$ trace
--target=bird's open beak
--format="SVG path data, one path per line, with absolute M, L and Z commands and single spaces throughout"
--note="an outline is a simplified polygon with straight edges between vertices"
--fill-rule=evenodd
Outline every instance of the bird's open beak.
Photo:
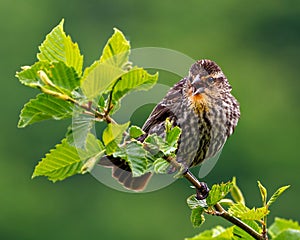
M 199 73 L 194 79 L 191 84 L 193 89 L 193 96 L 199 94 L 203 93 L 205 90 L 205 84 L 200 78 Z
M 198 94 L 204 93 L 205 89 L 206 88 L 202 87 L 197 89 L 195 87 L 193 91 L 193 96 L 197 95 Z

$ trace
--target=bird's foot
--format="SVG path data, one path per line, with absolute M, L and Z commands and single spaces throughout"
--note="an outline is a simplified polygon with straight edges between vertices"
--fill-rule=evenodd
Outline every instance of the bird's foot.
M 207 198 L 208 195 L 210 190 L 205 182 L 200 182 L 201 188 L 196 188 L 196 197 L 198 200 L 202 200 Z

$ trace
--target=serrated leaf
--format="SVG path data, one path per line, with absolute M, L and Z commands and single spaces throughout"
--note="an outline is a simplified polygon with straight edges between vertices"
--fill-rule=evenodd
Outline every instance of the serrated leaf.
M 18 123 L 18 127 L 22 128 L 27 126 L 33 123 L 49 119 L 61 120 L 67 118 L 72 117 L 73 105 L 70 103 L 46 94 L 39 94 L 36 98 L 31 100 L 26 104 L 25 104 L 23 109 L 21 110 L 20 119 Z
M 148 170 L 148 165 L 146 157 L 147 152 L 146 151 L 143 147 L 142 143 L 141 143 L 137 141 L 132 141 L 127 144 L 123 147 L 121 147 L 118 151 L 114 152 L 114 156 L 116 157 L 120 157 L 128 162 L 132 172 L 133 177 L 137 177 L 142 175 L 146 173 Z
M 39 163 L 35 168 L 32 178 L 39 176 L 47 176 L 49 180 L 54 181 L 62 180 L 75 174 L 80 173 L 83 162 L 78 155 L 76 148 L 69 145 L 65 139 L 64 139 L 61 144 L 56 145 L 55 149 L 50 150 L 50 153 L 46 154 L 46 157 L 42 159 Z
M 162 138 L 155 133 L 153 134 L 148 135 L 144 141 L 145 145 L 146 143 L 147 149 L 152 153 L 150 154 L 155 155 L 161 152 L 162 147 L 163 149 L 168 148 L 168 146 Z
M 168 168 L 169 170 L 170 165 L 166 160 L 162 158 L 160 158 L 156 159 L 153 163 L 153 168 L 155 173 L 160 174 L 164 174 L 168 173 Z
M 16 75 L 19 79 L 21 83 L 27 86 L 37 88 L 35 87 L 45 86 L 51 89 L 55 89 L 59 88 L 63 92 L 71 96 L 70 92 L 76 88 L 79 87 L 80 83 L 78 75 L 73 67 L 68 67 L 65 63 L 61 62 L 55 62 L 51 63 L 43 61 L 44 62 L 38 62 L 22 71 L 17 73 Z M 42 71 L 44 77 L 47 81 L 43 80 L 43 78 L 40 73 Z
M 226 183 L 216 184 L 212 186 L 212 187 L 206 200 L 208 206 L 213 206 L 217 203 L 222 199 L 231 191 L 233 184 L 232 182 L 228 182 Z
M 291 185 L 286 185 L 288 186 L 284 186 L 280 188 L 272 195 L 270 199 L 267 203 L 267 206 L 269 206 L 275 202 L 279 196 L 283 194 L 283 192 L 287 190 L 290 186 Z
M 120 99 L 131 91 L 144 90 L 148 90 L 154 86 L 158 79 L 158 75 L 157 73 L 153 75 L 150 74 L 145 70 L 141 68 L 135 68 L 122 75 L 120 79 L 116 84 L 113 90 L 113 92 L 112 99 L 115 101 L 119 101 Z
M 208 207 L 207 206 L 205 198 L 204 200 L 199 200 L 197 199 L 195 194 L 187 198 L 187 203 L 190 209 L 194 209 L 200 206 L 200 207 L 204 208 Z
M 50 180 L 54 182 L 62 180 L 75 174 L 81 173 L 83 164 L 91 158 L 95 157 L 99 152 L 103 150 L 100 141 L 91 134 L 88 138 L 87 149 L 79 151 L 73 146 L 72 147 L 64 138 L 60 144 L 56 145 L 55 149 L 50 150 L 50 153 L 47 153 L 45 158 L 42 159 L 35 168 L 32 178 L 39 176 L 46 176 Z
M 233 227 L 230 227 L 226 229 L 221 226 L 216 226 L 216 227 L 210 230 L 203 231 L 203 232 L 196 236 L 191 238 L 185 238 L 185 240 L 208 240 L 212 239 L 219 240 L 232 240 L 233 238 Z
M 177 144 L 171 145 L 168 144 L 164 139 L 159 136 L 158 136 L 155 134 L 150 134 L 152 135 L 148 135 L 146 139 L 143 142 L 147 144 L 147 148 L 149 148 L 152 154 L 155 155 L 161 152 L 163 155 L 168 156 L 174 153 L 177 149 Z
M 41 61 L 45 61 L 54 62 L 54 61 L 63 62 L 68 66 L 74 68 L 79 76 L 82 74 L 83 58 L 81 54 L 77 43 L 72 42 L 71 37 L 66 35 L 63 28 L 64 20 L 62 20 L 46 37 L 45 41 L 39 46 L 40 53 L 37 54 L 37 58 Z
M 53 62 L 50 66 L 48 71 L 46 72 L 48 75 L 51 81 L 57 86 L 66 90 L 71 91 L 80 86 L 80 80 L 77 73 L 73 67 L 68 67 L 65 63 L 61 62 Z
M 105 63 L 108 64 L 113 65 L 120 68 L 124 67 L 128 62 L 128 60 L 130 52 L 130 45 L 121 31 L 116 28 L 114 28 L 114 33 L 110 39 L 109 39 L 104 48 L 100 60 L 101 63 Z
M 240 189 L 237 185 L 236 183 L 236 179 L 234 176 L 232 181 L 233 185 L 233 188 L 232 186 L 231 192 L 230 192 L 233 199 L 236 203 L 243 203 L 241 204 L 245 205 L 245 202 L 244 197 L 241 190 Z
M 129 134 L 131 138 L 137 138 L 146 133 L 139 127 L 137 126 L 131 126 L 129 129 Z
M 109 156 L 110 155 L 116 151 L 118 147 L 118 144 L 122 141 L 123 137 L 123 134 L 129 126 L 130 122 L 128 122 L 126 123 L 121 125 L 112 123 L 108 124 L 107 128 L 103 131 L 102 139 L 103 139 L 104 144 L 106 147 L 106 152 Z
M 282 232 L 288 229 L 292 229 L 300 231 L 300 226 L 298 222 L 291 220 L 289 220 L 281 218 L 275 218 L 275 219 L 274 223 L 270 226 L 268 231 L 269 233 L 272 237 L 273 238 L 278 235 Z
M 267 192 L 266 188 L 262 185 L 260 181 L 257 181 L 261 196 L 263 204 L 264 205 L 266 205 L 267 199 Z
M 110 90 L 111 88 L 120 77 L 125 73 L 122 69 L 117 67 L 113 65 L 110 65 L 106 63 L 95 62 L 92 66 L 86 69 L 82 78 L 82 81 L 81 88 L 83 92 L 88 99 L 92 99 L 100 96 L 105 92 Z
M 260 220 L 266 216 L 268 215 L 269 211 L 267 207 L 267 206 L 262 207 L 258 208 L 254 208 L 250 209 L 244 205 L 240 203 L 239 203 L 232 205 L 228 210 L 228 211 L 230 214 L 243 220 Z
M 194 228 L 199 227 L 204 223 L 205 219 L 205 218 L 203 214 L 204 210 L 205 209 L 200 206 L 197 207 L 193 209 L 192 208 L 190 219 Z
M 33 65 L 29 67 L 27 67 L 20 72 L 17 72 L 16 75 L 20 82 L 26 86 L 32 87 L 35 88 L 44 85 L 40 78 L 38 74 L 38 71 L 43 70 L 43 71 L 47 71 L 48 68 L 49 70 L 50 63 L 48 62 L 42 61 L 44 62 L 37 62 Z

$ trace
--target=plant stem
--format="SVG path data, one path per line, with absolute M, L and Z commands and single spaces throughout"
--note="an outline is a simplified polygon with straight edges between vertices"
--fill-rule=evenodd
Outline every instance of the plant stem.
M 268 240 L 267 227 L 267 217 L 266 215 L 263 219 L 262 230 L 262 236 L 263 236 L 265 240 Z
M 223 218 L 242 229 L 250 235 L 257 240 L 267 240 L 267 238 L 256 231 L 248 225 L 243 222 L 239 219 L 235 217 L 230 215 L 218 202 L 214 207 L 217 212 L 215 214 Z M 198 180 L 188 169 L 183 175 L 189 182 L 193 184 L 193 185 L 200 193 L 206 190 L 205 188 L 204 190 L 205 185 Z
M 108 98 L 108 102 L 107 107 L 105 113 L 106 116 L 108 116 L 110 112 L 113 108 L 112 101 L 112 95 L 115 87 L 120 80 L 120 78 L 118 79 L 117 80 L 112 87 L 112 89 L 109 94 Z
M 266 240 L 266 238 L 264 237 L 248 225 L 243 222 L 239 219 L 235 217 L 230 215 L 218 202 L 214 207 L 217 210 L 216 215 L 221 217 L 225 219 L 230 222 L 239 227 L 245 231 L 250 235 L 256 239 L 259 240 Z

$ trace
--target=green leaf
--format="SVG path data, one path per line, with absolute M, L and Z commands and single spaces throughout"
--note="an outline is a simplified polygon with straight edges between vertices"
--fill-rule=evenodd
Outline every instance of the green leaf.
M 90 67 L 86 69 L 82 78 L 82 83 L 81 87 L 83 92 L 88 99 L 92 99 L 100 96 L 105 92 L 109 91 L 111 88 L 115 83 L 124 73 L 122 69 L 112 65 L 106 64 L 108 63 L 102 63 L 98 62 L 96 62 Z
M 45 61 L 52 62 L 56 61 L 59 62 L 64 62 L 68 66 L 74 68 L 79 76 L 82 74 L 83 58 L 81 54 L 77 43 L 73 43 L 71 37 L 66 35 L 63 28 L 64 20 L 62 20 L 46 37 L 45 41 L 39 46 L 40 53 L 37 54 L 37 58 L 41 61 Z
M 103 139 L 104 144 L 106 147 L 106 152 L 109 156 L 110 155 L 115 152 L 118 148 L 118 144 L 122 141 L 123 137 L 123 134 L 129 126 L 130 122 L 128 122 L 126 123 L 121 125 L 112 123 L 108 124 L 107 128 L 103 131 L 102 139 Z
M 113 90 L 113 93 L 112 98 L 114 101 L 118 101 L 129 92 L 131 91 L 144 90 L 148 90 L 154 86 L 158 79 L 158 72 L 154 75 L 147 73 L 147 71 L 141 68 L 135 68 L 122 75 L 120 79 L 116 84 Z
M 101 141 L 96 138 L 93 134 L 89 133 L 86 138 L 86 142 L 85 149 L 77 149 L 78 153 L 81 158 L 82 159 L 86 159 L 81 169 L 81 173 L 83 174 L 92 170 L 100 158 L 104 155 L 105 151 L 105 149 Z
M 89 158 L 83 165 L 80 170 L 81 173 L 84 174 L 88 172 L 91 172 L 94 167 L 98 162 L 101 157 L 104 156 L 105 152 L 105 150 L 100 151 L 97 155 L 96 153 L 96 155 Z
M 234 176 L 232 181 L 233 185 L 233 188 L 232 186 L 231 192 L 230 192 L 233 199 L 236 203 L 243 203 L 241 204 L 245 205 L 245 200 L 241 190 L 240 189 L 237 185 L 236 183 L 236 179 Z
M 137 138 L 146 133 L 142 130 L 142 129 L 137 126 L 131 126 L 129 129 L 129 134 L 131 138 Z
M 117 67 L 122 68 L 127 65 L 130 52 L 130 45 L 121 31 L 116 28 L 114 28 L 114 33 L 110 39 L 109 39 L 104 48 L 100 60 L 101 63 L 104 63 L 116 66 Z
M 233 184 L 232 182 L 228 182 L 226 183 L 216 184 L 212 186 L 212 188 L 210 191 L 208 196 L 206 200 L 208 206 L 213 206 L 226 196 L 231 190 L 233 186 Z
M 177 150 L 177 146 L 175 145 L 170 145 L 163 139 L 155 134 L 150 134 L 152 135 L 148 135 L 146 139 L 143 142 L 147 144 L 147 148 L 149 148 L 152 154 L 155 155 L 161 152 L 163 155 L 168 156 L 172 154 Z
M 230 214 L 243 220 L 256 220 L 258 221 L 268 215 L 269 211 L 267 207 L 268 206 L 266 206 L 259 208 L 254 208 L 250 209 L 241 203 L 239 203 L 232 205 L 228 210 L 228 211 Z
M 39 94 L 36 98 L 29 101 L 24 107 L 21 111 L 20 118 L 18 123 L 18 127 L 22 128 L 27 126 L 33 123 L 49 119 L 61 120 L 67 118 L 72 117 L 73 105 L 70 103 L 46 94 Z
M 177 126 L 175 128 L 174 126 L 171 130 L 167 131 L 166 132 L 166 139 L 167 143 L 171 146 L 175 146 L 173 147 L 177 148 L 178 139 L 179 139 L 181 133 L 181 129 Z
M 164 174 L 168 173 L 168 168 L 169 170 L 170 165 L 166 160 L 162 158 L 159 158 L 157 159 L 153 162 L 154 172 L 158 174 Z
M 55 62 L 51 63 L 45 62 L 36 62 L 32 67 L 27 67 L 22 71 L 17 73 L 16 75 L 19 79 L 21 83 L 27 86 L 36 88 L 37 87 L 45 86 L 49 89 L 53 89 L 53 90 L 66 93 L 71 96 L 70 92 L 76 88 L 79 87 L 80 83 L 78 75 L 73 67 L 68 67 L 65 63 L 61 62 Z
M 291 185 L 286 185 L 288 186 L 284 186 L 280 188 L 272 195 L 270 199 L 267 203 L 267 206 L 269 206 L 275 202 L 280 195 L 282 195 L 283 192 L 287 190 L 290 186 Z
M 35 168 L 32 178 L 39 176 L 47 176 L 49 180 L 54 182 L 58 180 L 62 180 L 75 174 L 80 173 L 83 162 L 78 155 L 76 148 L 71 146 L 67 142 L 65 138 L 60 144 L 56 145 L 55 149 L 50 150 L 50 153 L 46 154 L 46 157 L 42 159 L 39 163 Z
M 143 147 L 142 143 L 141 143 L 137 141 L 132 141 L 127 144 L 123 147 L 121 147 L 118 151 L 114 152 L 114 156 L 116 157 L 120 157 L 128 162 L 132 172 L 133 177 L 137 177 L 142 175 L 146 173 L 148 170 L 148 165 L 146 157 L 147 152 L 146 151 Z
M 229 207 L 234 204 L 234 201 L 232 199 L 226 198 L 224 198 L 219 201 L 219 202 L 222 206 Z
M 206 201 L 204 200 L 199 200 L 197 199 L 195 194 L 187 198 L 187 203 L 190 209 L 194 209 L 198 207 L 206 208 L 207 206 Z
M 282 232 L 286 230 L 291 229 L 300 231 L 300 226 L 298 222 L 281 218 L 275 218 L 275 219 L 274 223 L 270 226 L 268 231 L 269 233 L 272 237 L 273 238 L 278 235 Z M 289 239 L 288 237 L 287 239 Z
M 233 235 L 233 227 L 230 227 L 226 229 L 221 226 L 216 226 L 216 227 L 210 230 L 206 230 L 192 238 L 185 238 L 185 240 L 208 240 L 212 239 L 219 240 L 232 240 L 234 236 Z
M 144 141 L 145 145 L 146 143 L 147 149 L 152 153 L 150 154 L 155 155 L 159 153 L 165 149 L 168 149 L 168 146 L 164 140 L 159 136 L 155 133 L 153 134 L 148 135 Z
M 235 236 L 237 236 L 238 237 L 233 239 L 245 239 L 250 240 L 255 239 L 246 232 L 242 229 L 237 226 L 234 226 L 234 228 L 233 232 Z M 248 220 L 243 220 L 243 222 L 249 226 L 257 232 L 262 232 L 262 230 L 260 226 L 253 220 L 252 221 Z
M 103 150 L 100 141 L 92 135 L 88 137 L 87 149 L 79 151 L 74 147 L 69 144 L 64 138 L 60 144 L 56 145 L 55 149 L 50 150 L 50 153 L 46 154 L 46 157 L 42 159 L 39 163 L 35 168 L 32 178 L 39 176 L 46 176 L 50 180 L 54 182 L 62 180 L 75 174 L 82 173 L 83 164 L 91 158 L 95 157 L 99 152 Z
M 272 239 L 274 240 L 299 240 L 300 238 L 300 230 L 290 229 L 288 229 L 282 232 L 277 236 Z
M 197 207 L 193 209 L 192 208 L 190 219 L 194 228 L 199 227 L 204 223 L 205 219 L 205 218 L 203 214 L 204 210 L 205 209 L 200 206 Z
M 78 148 L 84 149 L 86 146 L 87 138 L 90 132 L 90 131 L 94 125 L 94 120 L 96 119 L 92 116 L 86 114 L 82 114 L 78 113 L 77 114 L 73 114 L 71 129 L 67 136 L 67 139 L 70 144 Z
M 26 86 L 36 88 L 40 86 L 45 85 L 41 80 L 39 76 L 38 72 L 42 70 L 45 71 L 50 68 L 50 64 L 51 63 L 43 61 L 45 62 L 36 62 L 34 65 L 30 66 L 22 67 L 22 71 L 16 73 L 16 77 L 20 80 L 20 82 Z
M 74 68 L 70 67 L 68 67 L 65 63 L 61 62 L 53 62 L 46 73 L 54 84 L 55 85 L 66 90 L 71 91 L 80 86 L 80 80 Z
M 258 185 L 260 192 L 263 204 L 265 207 L 267 200 L 267 192 L 266 188 L 262 185 L 260 181 L 256 181 L 258 182 Z
M 89 133 L 86 140 L 86 145 L 85 149 L 79 149 L 77 148 L 78 153 L 81 158 L 87 160 L 92 157 L 98 154 L 103 150 L 105 150 L 103 143 L 98 139 L 93 134 Z

